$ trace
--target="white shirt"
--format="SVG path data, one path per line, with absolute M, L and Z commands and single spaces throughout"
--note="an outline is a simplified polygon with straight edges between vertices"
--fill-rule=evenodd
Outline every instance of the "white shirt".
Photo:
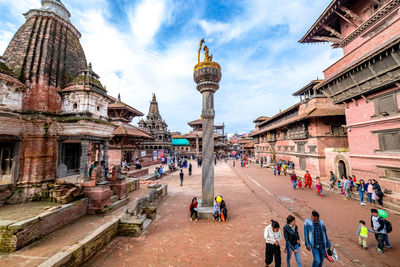
M 280 242 L 282 239 L 281 231 L 275 232 L 273 230 L 272 225 L 268 225 L 265 229 L 264 233 L 264 237 L 266 241 L 266 243 L 273 244 L 275 244 L 276 241 Z

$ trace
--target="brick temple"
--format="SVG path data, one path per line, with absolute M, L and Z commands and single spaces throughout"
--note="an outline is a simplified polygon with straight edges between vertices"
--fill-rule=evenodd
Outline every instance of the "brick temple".
M 60 1 L 46 0 L 39 9 L 33 9 L 24 14 L 26 20 L 13 37 L 0 61 L 0 140 L 1 169 L 0 176 L 0 202 L 14 203 L 33 200 L 47 184 L 61 178 L 65 179 L 73 177 L 83 180 L 88 179 L 88 171 L 90 163 L 96 160 L 104 160 L 107 168 L 109 144 L 116 126 L 108 120 L 108 105 L 114 102 L 99 80 L 99 76 L 93 70 L 91 64 L 87 64 L 84 52 L 80 43 L 81 34 L 70 21 L 70 13 Z

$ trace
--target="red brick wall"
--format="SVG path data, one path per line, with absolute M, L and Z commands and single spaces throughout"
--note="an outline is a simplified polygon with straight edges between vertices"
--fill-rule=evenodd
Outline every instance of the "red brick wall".
M 394 20 L 390 22 L 388 26 L 383 30 L 370 38 L 369 35 L 362 34 L 343 48 L 344 56 L 340 60 L 336 62 L 325 70 L 324 73 L 325 78 L 327 78 L 335 74 L 335 73 L 349 65 L 356 60 L 361 58 L 365 55 L 383 44 L 396 36 L 400 35 L 400 13 L 398 10 L 396 14 Z

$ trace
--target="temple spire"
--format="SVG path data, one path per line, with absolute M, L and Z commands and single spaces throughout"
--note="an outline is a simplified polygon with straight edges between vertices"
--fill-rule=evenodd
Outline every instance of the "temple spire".
M 151 120 L 161 120 L 161 116 L 159 112 L 158 105 L 158 104 L 155 93 L 153 93 L 152 100 L 150 103 L 149 112 L 147 118 Z
M 68 10 L 63 4 L 60 0 L 42 0 L 41 3 L 42 3 L 42 7 L 39 9 L 55 13 L 57 15 L 63 19 L 69 22 L 70 21 L 69 19 L 71 16 L 70 12 Z

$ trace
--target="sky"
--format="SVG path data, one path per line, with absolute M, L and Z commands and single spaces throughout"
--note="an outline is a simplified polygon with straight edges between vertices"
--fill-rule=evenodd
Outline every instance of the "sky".
M 197 61 L 197 53 L 200 39 L 204 38 L 214 60 L 220 64 L 222 69 L 222 78 L 219 89 L 215 95 L 216 124 L 225 123 L 227 133 L 246 133 L 254 128 L 253 120 L 260 116 L 272 116 L 299 101 L 292 94 L 315 78 L 323 78 L 323 71 L 342 56 L 341 50 L 331 48 L 329 44 L 301 44 L 297 41 L 303 36 L 332 0 L 311 1 L 307 0 L 122 0 L 61 0 L 72 15 L 71 21 L 82 34 L 81 43 L 85 52 L 87 61 L 92 63 L 93 69 L 100 77 L 101 82 L 112 96 L 122 95 L 120 99 L 147 115 L 152 93 L 156 94 L 161 115 L 168 125 L 170 130 L 184 133 L 190 130 L 187 122 L 200 118 L 202 98 L 193 80 L 193 68 Z M 2 55 L 14 34 L 25 21 L 23 15 L 27 10 L 41 7 L 40 0 L 0 0 L 0 54 Z M 133 123 L 136 124 L 139 118 L 135 118 Z

